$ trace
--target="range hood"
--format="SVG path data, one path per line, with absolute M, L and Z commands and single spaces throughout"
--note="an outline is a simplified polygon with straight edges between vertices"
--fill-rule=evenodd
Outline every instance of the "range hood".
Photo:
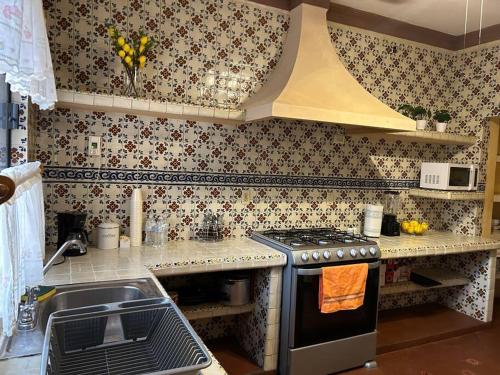
M 415 122 L 387 106 L 365 90 L 347 70 L 339 59 L 330 38 L 327 25 L 326 9 L 319 6 L 303 3 L 290 10 L 290 26 L 281 58 L 266 84 L 253 96 L 241 105 L 246 111 L 246 121 L 256 121 L 276 117 L 280 118 L 341 124 L 347 127 L 363 127 L 363 131 L 370 127 L 375 131 L 415 131 Z

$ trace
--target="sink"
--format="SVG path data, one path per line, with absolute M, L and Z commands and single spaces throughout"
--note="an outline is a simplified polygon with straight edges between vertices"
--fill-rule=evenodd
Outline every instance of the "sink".
M 34 330 L 26 332 L 17 331 L 11 338 L 0 337 L 0 360 L 3 359 L 37 354 L 41 354 L 43 343 L 43 337 L 50 314 L 62 310 L 128 301 L 159 297 L 164 296 L 152 279 L 146 278 L 135 279 L 62 285 L 56 286 L 56 293 L 47 300 L 40 303 L 38 324 Z

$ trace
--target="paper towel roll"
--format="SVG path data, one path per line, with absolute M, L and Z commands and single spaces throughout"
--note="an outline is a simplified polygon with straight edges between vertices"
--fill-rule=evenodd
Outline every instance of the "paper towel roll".
M 142 243 L 142 237 L 143 215 L 142 211 L 143 205 L 142 192 L 140 188 L 138 189 L 134 189 L 132 195 L 131 199 L 130 216 L 130 246 L 140 246 Z

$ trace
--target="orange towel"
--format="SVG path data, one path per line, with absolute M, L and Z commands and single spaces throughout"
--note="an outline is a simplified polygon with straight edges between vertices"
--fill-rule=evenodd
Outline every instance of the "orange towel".
M 340 266 L 326 267 L 322 268 L 322 275 L 319 280 L 319 308 L 322 313 L 331 313 L 342 310 L 353 310 L 363 305 L 368 269 L 368 263 L 358 264 Z

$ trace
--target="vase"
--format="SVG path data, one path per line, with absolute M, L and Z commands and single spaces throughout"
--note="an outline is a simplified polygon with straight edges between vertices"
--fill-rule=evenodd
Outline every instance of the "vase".
M 444 133 L 446 131 L 447 123 L 445 122 L 437 122 L 436 125 L 436 129 L 439 133 L 440 132 Z
M 425 129 L 427 125 L 427 120 L 416 120 L 416 129 L 419 130 L 425 130 Z
M 126 74 L 125 85 L 124 89 L 121 95 L 136 98 L 142 97 L 142 75 L 141 71 L 137 68 L 132 68 L 126 67 L 125 70 Z

